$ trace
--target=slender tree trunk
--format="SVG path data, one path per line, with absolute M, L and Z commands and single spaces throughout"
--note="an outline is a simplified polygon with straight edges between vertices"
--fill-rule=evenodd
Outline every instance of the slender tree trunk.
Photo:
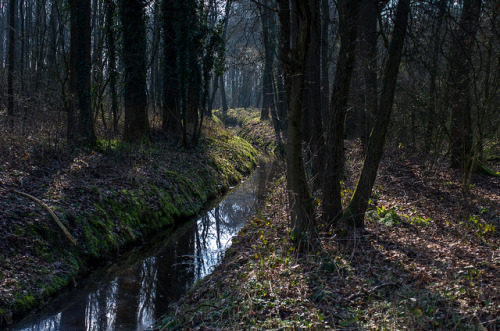
M 451 112 L 451 166 L 461 170 L 464 176 L 467 176 L 472 165 L 473 154 L 472 145 L 473 135 L 472 131 L 471 96 L 470 91 L 471 83 L 470 72 L 472 68 L 472 62 L 471 57 L 474 47 L 474 41 L 477 32 L 481 6 L 481 0 L 464 0 L 462 14 L 458 25 L 458 29 L 453 41 L 449 80 L 450 95 L 449 96 Z
M 114 31 L 114 20 L 115 4 L 114 0 L 105 0 L 105 10 L 106 22 L 105 27 L 106 33 L 106 37 L 108 49 L 108 54 L 109 86 L 111 102 L 112 127 L 115 134 L 118 130 L 118 103 L 117 90 L 116 53 L 116 47 Z
M 212 116 L 212 112 L 217 91 L 219 87 L 219 75 L 216 75 L 212 81 L 212 91 L 211 95 L 209 99 L 207 110 L 207 114 L 210 119 Z
M 0 27 L 0 39 L 1 41 L 5 40 L 5 36 L 4 35 L 6 31 L 5 21 L 3 15 L 5 6 L 3 1 L 0 1 L 0 20 L 1 18 Z M 0 41 L 0 69 L 4 69 L 5 68 L 4 63 L 5 56 L 4 51 L 4 43 Z
M 272 99 L 273 101 L 272 92 L 272 82 L 273 76 L 272 74 L 274 58 L 274 49 L 270 35 L 271 31 L 271 26 L 272 14 L 271 10 L 267 8 L 263 8 L 259 6 L 259 8 L 262 24 L 262 28 L 264 47 L 265 59 L 264 63 L 262 91 L 263 99 L 260 117 L 261 121 L 269 119 L 270 109 L 272 106 Z M 264 3 L 266 6 L 270 3 L 266 2 Z
M 329 74 L 328 59 L 329 37 L 329 0 L 321 0 L 321 42 L 320 40 L 321 48 L 321 113 L 323 121 L 323 132 L 325 129 L 325 121 L 328 117 L 329 101 Z
M 359 47 L 360 61 L 364 84 L 364 110 L 363 123 L 361 123 L 361 137 L 364 147 L 367 142 L 372 128 L 378 106 L 377 87 L 377 39 L 378 35 L 377 28 L 378 9 L 376 0 L 361 0 L 359 23 L 358 22 L 359 36 Z
M 120 13 L 123 39 L 123 45 L 124 83 L 123 89 L 124 93 L 125 120 L 123 138 L 125 142 L 136 143 L 144 139 L 148 139 L 149 128 L 147 108 L 146 81 L 146 30 L 144 16 L 144 2 L 141 0 L 122 0 Z
M 8 99 L 7 112 L 9 120 L 8 120 L 10 128 L 13 128 L 14 124 L 14 78 L 15 56 L 15 33 L 16 29 L 15 18 L 15 0 L 9 0 L 9 37 L 8 60 Z
M 312 201 L 304 170 L 302 152 L 301 118 L 306 60 L 308 50 L 310 13 L 308 1 L 292 0 L 291 4 L 294 9 L 294 14 L 297 27 L 296 40 L 292 41 L 290 25 L 291 20 L 290 9 L 290 2 L 286 0 L 279 0 L 279 14 L 281 25 L 281 57 L 284 68 L 288 115 L 288 135 L 286 155 L 287 169 L 287 183 L 291 220 L 292 235 L 298 238 L 305 232 L 311 231 L 313 227 L 313 214 Z M 296 47 L 290 47 L 291 43 Z
M 20 38 L 21 42 L 21 46 L 19 64 L 19 69 L 20 89 L 20 93 L 22 97 L 24 93 L 24 76 L 25 56 L 24 58 L 25 52 L 25 29 L 24 6 L 24 0 L 20 0 L 19 7 L 20 27 L 21 31 Z
M 176 31 L 174 25 L 176 13 L 175 0 L 164 0 L 162 8 L 163 14 L 163 47 L 164 51 L 163 56 L 164 67 L 163 72 L 163 109 L 162 128 L 165 133 L 172 135 L 177 135 L 181 132 L 180 128 L 181 124 L 179 108 L 179 98 L 177 85 L 178 85 L 176 65 L 176 58 L 177 56 L 175 44 L 176 36 Z
M 396 85 L 409 16 L 410 8 L 410 0 L 400 0 L 398 2 L 394 28 L 389 49 L 389 54 L 382 87 L 380 106 L 369 141 L 366 156 L 361 174 L 358 181 L 354 194 L 344 214 L 344 219 L 347 224 L 360 228 L 364 228 L 364 216 L 375 180 L 380 160 L 382 156 L 393 104 Z
M 339 22 L 341 45 L 332 92 L 330 104 L 330 112 L 327 126 L 328 130 L 327 135 L 325 176 L 323 190 L 323 217 L 326 223 L 335 225 L 342 216 L 341 193 L 341 185 L 340 183 L 343 178 L 344 160 L 344 145 L 343 140 L 345 120 L 350 86 L 354 65 L 357 31 L 357 25 L 360 1 L 339 0 Z
M 425 128 L 425 138 L 424 153 L 427 154 L 430 152 L 433 138 L 437 123 L 436 112 L 436 107 L 438 95 L 437 80 L 439 73 L 439 66 L 438 68 L 440 46 L 441 42 L 441 31 L 448 0 L 439 0 L 439 9 L 436 26 L 433 37 L 433 47 L 431 53 L 431 63 L 429 71 L 430 76 L 429 81 L 429 95 L 430 101 L 426 113 L 427 120 Z
M 226 90 L 224 80 L 224 75 L 220 75 L 219 77 L 220 81 L 220 93 L 222 104 L 222 109 L 223 117 L 226 117 L 228 110 L 228 108 L 226 96 Z
M 311 10 L 311 15 L 310 33 L 311 35 L 307 61 L 306 84 L 306 102 L 310 129 L 309 138 L 310 136 L 309 144 L 311 156 L 311 171 L 313 179 L 314 189 L 321 188 L 324 165 L 324 146 L 323 123 L 321 105 L 322 100 L 321 81 L 321 30 L 320 7 L 320 0 L 308 0 Z

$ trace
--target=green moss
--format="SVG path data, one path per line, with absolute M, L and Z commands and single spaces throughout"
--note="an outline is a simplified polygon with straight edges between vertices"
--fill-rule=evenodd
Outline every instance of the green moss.
M 162 146 L 146 145 L 135 147 L 113 141 L 101 141 L 102 154 L 97 157 L 105 157 L 107 162 L 114 163 L 136 164 L 148 160 L 149 173 L 139 181 L 131 180 L 120 188 L 104 187 L 92 180 L 92 173 L 88 174 L 89 186 L 76 191 L 82 199 L 67 198 L 72 208 L 59 209 L 57 213 L 61 220 L 78 241 L 78 247 L 72 247 L 66 244 L 59 230 L 49 222 L 35 222 L 24 227 L 18 226 L 14 233 L 19 236 L 33 236 L 37 238 L 34 242 L 33 249 L 36 255 L 42 257 L 44 261 L 65 261 L 64 274 L 51 276 L 50 268 L 43 274 L 44 280 L 40 281 L 40 294 L 34 295 L 28 294 L 17 297 L 14 305 L 2 311 L 13 310 L 15 314 L 23 313 L 35 305 L 43 298 L 53 295 L 68 285 L 89 260 L 102 258 L 114 251 L 153 232 L 171 225 L 181 217 L 189 217 L 200 211 L 208 200 L 238 182 L 254 168 L 257 163 L 257 152 L 254 147 L 244 140 L 225 130 L 215 119 L 208 124 L 217 127 L 206 130 L 202 139 L 202 147 L 188 151 L 175 151 L 179 156 L 175 163 L 163 162 L 168 159 L 168 154 Z
M 33 295 L 31 294 L 27 294 L 23 295 L 19 295 L 19 296 L 15 298 L 13 306 L 14 306 L 14 310 L 18 312 L 25 312 L 35 305 L 36 305 L 37 301 Z

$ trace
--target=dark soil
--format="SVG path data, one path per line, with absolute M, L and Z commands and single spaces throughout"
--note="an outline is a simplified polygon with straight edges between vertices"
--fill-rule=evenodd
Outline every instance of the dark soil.
M 233 330 L 238 329 L 293 329 L 300 328 L 323 329 L 401 329 L 418 330 L 441 329 L 498 329 L 500 312 L 500 257 L 498 232 L 500 228 L 500 178 L 473 175 L 471 188 L 464 192 L 460 174 L 448 168 L 446 160 L 438 159 L 432 163 L 399 147 L 386 153 L 380 168 L 366 222 L 366 229 L 362 231 L 333 231 L 321 226 L 319 236 L 303 243 L 299 252 L 289 238 L 287 197 L 284 178 L 278 180 L 270 193 L 267 205 L 238 235 L 222 264 L 175 305 L 174 314 L 164 317 L 157 329 Z M 361 149 L 355 141 L 347 141 L 347 178 L 356 178 L 361 168 Z M 344 202 L 348 201 L 355 186 L 354 180 L 344 182 Z M 498 172 L 499 162 L 488 164 Z M 321 201 L 317 200 L 317 213 L 321 214 Z
M 0 326 L 47 302 L 50 297 L 72 282 L 87 269 L 134 243 L 145 239 L 152 232 L 172 225 L 177 221 L 195 214 L 207 201 L 241 180 L 256 164 L 257 152 L 251 145 L 215 124 L 209 121 L 200 146 L 186 150 L 177 144 L 155 139 L 147 145 L 131 146 L 112 140 L 102 140 L 100 149 L 74 149 L 51 143 L 50 137 L 17 135 L 5 133 L 0 144 Z M 37 203 L 15 192 L 15 190 L 27 193 L 39 199 L 53 211 L 77 242 L 76 246 L 71 243 L 47 212 Z

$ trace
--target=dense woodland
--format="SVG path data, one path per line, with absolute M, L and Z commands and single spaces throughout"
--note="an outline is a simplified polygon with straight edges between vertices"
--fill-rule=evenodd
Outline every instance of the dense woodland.
M 271 123 L 277 143 L 275 153 L 284 157 L 292 239 L 301 247 L 325 228 L 346 234 L 365 228 L 365 215 L 373 201 L 372 193 L 381 161 L 386 150 L 408 154 L 430 173 L 435 164 L 441 164 L 460 178 L 459 192 L 466 204 L 476 173 L 495 181 L 500 147 L 500 4 L 494 0 L 429 0 L 425 1 L 351 0 L 153 0 L 1 0 L 0 10 L 0 151 L 5 159 L 24 157 L 10 147 L 42 143 L 50 149 L 101 148 L 113 140 L 136 146 L 162 140 L 189 150 L 197 150 L 205 123 L 212 121 L 215 113 L 224 121 L 229 111 L 259 109 L 261 120 Z M 360 165 L 355 177 L 346 168 L 346 157 L 355 149 L 359 152 Z M 347 201 L 345 195 L 345 182 L 353 182 L 355 188 Z
M 2 131 L 25 135 L 42 134 L 53 144 L 96 145 L 99 138 L 120 136 L 124 141 L 134 143 L 148 141 L 151 130 L 159 130 L 171 139 L 181 139 L 185 146 L 196 146 L 204 119 L 211 117 L 212 109 L 260 107 L 262 120 L 272 117 L 278 140 L 286 142 L 290 203 L 294 208 L 292 226 L 299 232 L 313 225 L 311 191 L 323 190 L 323 218 L 334 225 L 340 220 L 361 227 L 386 140 L 399 143 L 418 153 L 431 162 L 441 155 L 447 155 L 452 166 L 462 171 L 465 191 L 474 170 L 488 171 L 482 162 L 491 148 L 498 145 L 499 111 L 499 5 L 494 1 L 374 1 L 191 1 L 47 1 L 11 0 L 0 3 L 2 23 L 0 51 L 2 79 Z M 365 164 L 355 194 L 346 209 L 342 210 L 340 193 L 343 174 L 345 137 L 360 138 L 366 152 Z

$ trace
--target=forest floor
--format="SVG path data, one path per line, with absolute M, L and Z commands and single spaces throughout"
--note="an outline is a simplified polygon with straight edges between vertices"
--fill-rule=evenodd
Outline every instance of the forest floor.
M 290 240 L 285 179 L 278 179 L 271 190 L 265 207 L 235 238 L 222 263 L 215 271 L 197 284 L 172 309 L 173 313 L 159 321 L 158 329 L 230 330 L 239 329 L 292 329 L 301 328 L 324 329 L 400 329 L 419 330 L 442 329 L 480 329 L 497 330 L 500 324 L 500 178 L 473 175 L 470 191 L 463 194 L 460 174 L 449 169 L 445 160 L 437 160 L 433 166 L 399 146 L 386 152 L 379 171 L 364 231 L 346 233 L 329 231 L 320 224 L 319 236 L 299 251 Z M 361 150 L 357 142 L 347 141 L 347 178 L 357 178 L 362 166 Z M 344 204 L 351 197 L 355 180 L 346 180 L 344 184 Z M 499 160 L 489 163 L 496 171 L 500 170 Z M 321 212 L 321 201 L 316 198 L 317 212 Z
M 54 295 L 95 264 L 140 241 L 156 230 L 170 226 L 177 220 L 195 215 L 208 200 L 223 193 L 228 187 L 237 183 L 255 167 L 257 162 L 257 150 L 247 142 L 209 120 L 199 147 L 187 150 L 156 135 L 149 144 L 134 146 L 121 143 L 117 140 L 102 140 L 98 149 L 70 149 L 46 136 L 11 134 L 3 132 L 0 144 L 0 327 L 32 309 L 43 305 Z M 74 246 L 40 203 L 15 191 L 29 194 L 38 199 L 53 212 L 76 241 Z

